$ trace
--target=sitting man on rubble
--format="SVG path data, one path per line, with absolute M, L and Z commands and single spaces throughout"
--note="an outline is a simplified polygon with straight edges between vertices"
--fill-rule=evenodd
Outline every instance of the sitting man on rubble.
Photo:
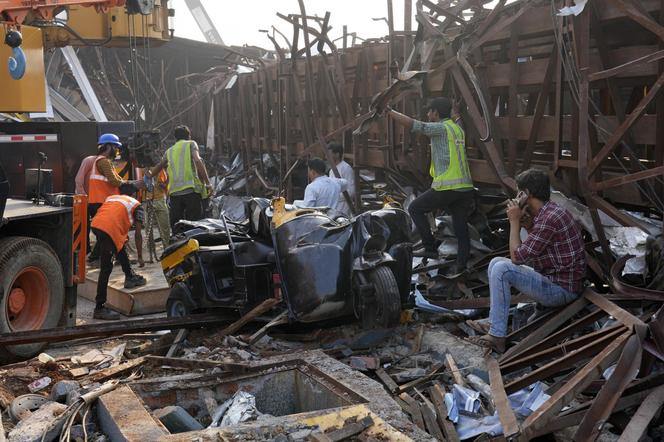
M 573 217 L 566 209 L 550 201 L 550 182 L 546 172 L 531 168 L 519 174 L 516 178 L 519 193 L 516 199 L 508 202 L 507 213 L 510 225 L 509 241 L 510 259 L 499 257 L 490 262 L 488 269 L 490 296 L 490 308 L 489 323 L 481 321 L 466 321 L 469 326 L 485 334 L 481 336 L 471 337 L 469 341 L 502 353 L 505 349 L 510 305 L 511 289 L 514 288 L 544 307 L 559 307 L 571 303 L 582 293 L 586 266 L 584 243 L 580 229 Z M 523 215 L 529 215 L 532 221 L 527 237 L 522 243 L 520 234 Z
M 342 191 L 346 190 L 347 182 L 344 178 L 332 178 L 326 175 L 326 164 L 321 158 L 313 158 L 308 161 L 308 173 L 309 183 L 305 189 L 304 200 L 300 205 L 303 207 L 325 207 L 334 208 L 336 207 Z
M 91 229 L 96 236 L 99 245 L 100 263 L 100 271 L 97 284 L 96 306 L 93 315 L 94 319 L 109 320 L 119 319 L 119 314 L 112 311 L 106 307 L 108 282 L 113 268 L 113 257 L 116 256 L 125 275 L 124 288 L 132 288 L 146 285 L 146 279 L 133 271 L 125 247 L 131 226 L 137 222 L 143 222 L 144 213 L 139 201 L 125 193 L 135 193 L 136 189 L 131 185 L 123 185 L 123 195 L 110 195 L 98 210 L 91 223 Z

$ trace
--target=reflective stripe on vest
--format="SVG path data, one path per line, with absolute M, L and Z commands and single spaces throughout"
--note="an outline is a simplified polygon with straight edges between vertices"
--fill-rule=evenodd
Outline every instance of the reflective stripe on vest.
M 129 221 L 130 225 L 133 225 L 134 221 L 133 213 L 135 208 L 140 204 L 139 201 L 133 198 L 126 195 L 114 195 L 108 197 L 105 202 L 116 202 L 120 203 L 125 207 Z
M 93 164 L 93 166 L 89 179 L 107 182 L 109 181 L 105 176 L 100 173 L 97 167 L 97 165 L 98 161 L 105 158 L 104 156 L 98 156 L 95 160 Z
M 128 239 L 128 234 L 134 219 L 134 213 L 140 203 L 134 198 L 124 195 L 114 195 L 108 197 L 98 210 L 91 223 L 91 227 L 107 234 L 113 242 L 117 251 L 121 250 Z
M 168 192 L 173 193 L 188 189 L 196 189 L 196 174 L 192 164 L 191 147 L 192 140 L 181 140 L 167 150 L 167 162 L 168 160 L 167 172 L 169 179 Z
M 431 167 L 433 178 L 431 187 L 436 190 L 448 190 L 468 188 L 472 188 L 473 184 L 466 156 L 465 147 L 465 134 L 461 128 L 450 120 L 444 120 L 443 123 L 446 129 L 448 139 L 449 155 L 449 164 L 446 170 L 442 171 L 435 170 L 435 165 L 432 159 Z
M 119 195 L 119 189 L 111 185 L 107 177 L 101 174 L 97 166 L 98 161 L 107 158 L 103 156 L 98 156 L 95 160 L 88 179 L 88 204 L 101 204 L 105 202 L 106 198 L 112 195 Z

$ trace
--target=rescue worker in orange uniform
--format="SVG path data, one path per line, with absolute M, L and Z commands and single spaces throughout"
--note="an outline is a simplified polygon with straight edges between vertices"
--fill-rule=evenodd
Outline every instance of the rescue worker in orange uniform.
M 100 255 L 100 272 L 97 285 L 96 305 L 93 316 L 95 319 L 110 320 L 119 319 L 119 314 L 108 309 L 105 305 L 107 298 L 107 289 L 109 278 L 113 268 L 113 257 L 116 256 L 125 275 L 124 288 L 132 288 L 146 285 L 146 279 L 132 270 L 128 256 L 125 250 L 125 246 L 131 226 L 138 221 L 143 222 L 144 212 L 138 200 L 128 195 L 112 195 L 107 197 L 104 203 L 98 210 L 91 223 L 91 229 L 96 236 Z
M 97 211 L 105 201 L 108 196 L 121 194 L 119 190 L 120 186 L 126 183 L 133 184 L 139 188 L 143 187 L 142 181 L 128 181 L 121 178 L 114 169 L 113 160 L 115 158 L 117 150 L 122 144 L 118 136 L 110 133 L 101 135 L 98 142 L 98 155 L 91 169 L 88 182 L 88 211 L 90 218 L 94 217 Z M 99 257 L 99 249 L 96 244 L 87 260 L 90 262 L 96 261 Z

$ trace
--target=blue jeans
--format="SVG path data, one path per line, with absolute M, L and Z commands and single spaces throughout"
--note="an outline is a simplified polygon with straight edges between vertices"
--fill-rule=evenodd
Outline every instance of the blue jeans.
M 577 295 L 566 290 L 532 269 L 521 265 L 514 264 L 510 259 L 500 257 L 492 259 L 489 265 L 488 270 L 490 293 L 490 335 L 497 337 L 505 337 L 507 333 L 511 293 L 512 286 L 531 299 L 547 307 L 559 307 L 570 303 L 576 299 Z

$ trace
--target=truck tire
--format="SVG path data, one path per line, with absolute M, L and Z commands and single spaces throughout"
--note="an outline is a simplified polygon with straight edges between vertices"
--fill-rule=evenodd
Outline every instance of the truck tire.
M 38 239 L 26 237 L 8 237 L 0 239 L 0 333 L 54 328 L 58 326 L 61 319 L 64 305 L 64 278 L 61 263 L 48 244 Z M 34 357 L 45 345 L 44 342 L 3 347 L 0 351 L 0 360 L 9 361 Z
M 366 326 L 377 328 L 389 328 L 397 326 L 399 323 L 401 311 L 401 305 L 399 289 L 394 275 L 391 269 L 386 266 L 380 266 L 367 272 L 367 279 L 374 287 L 374 291 L 375 301 L 374 305 L 366 305 L 362 312 L 362 323 Z

